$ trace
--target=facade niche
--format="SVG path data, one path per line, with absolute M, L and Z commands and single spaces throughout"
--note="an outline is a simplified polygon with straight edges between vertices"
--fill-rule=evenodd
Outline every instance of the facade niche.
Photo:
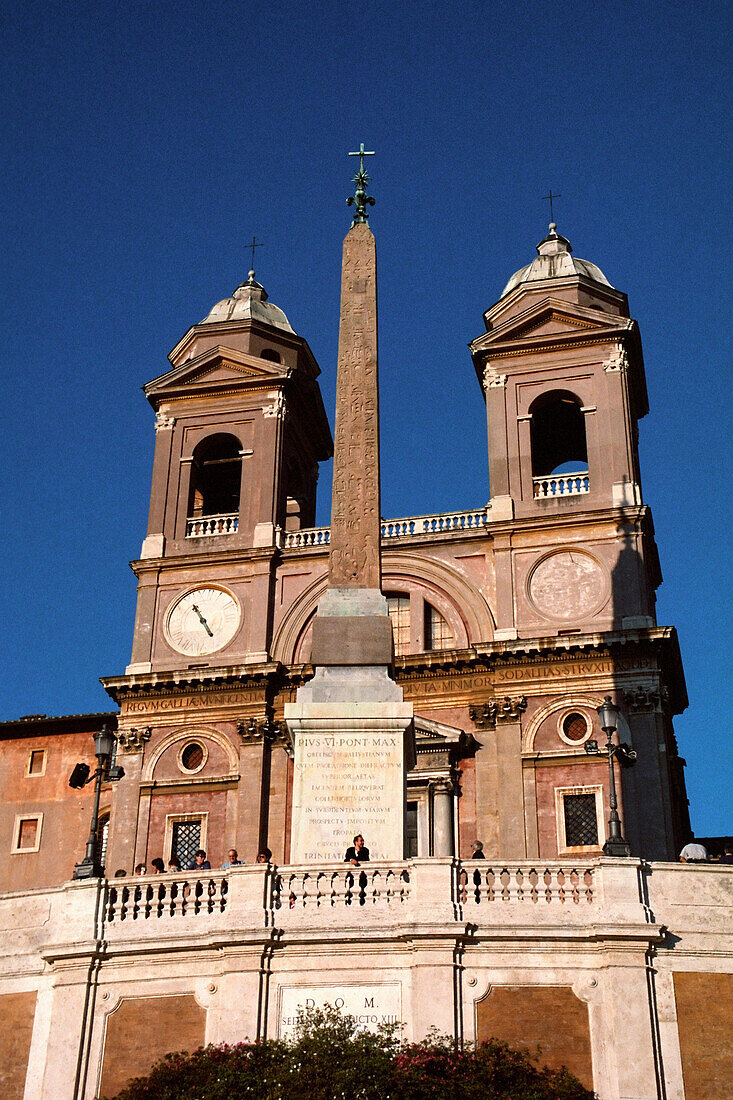
M 194 450 L 192 468 L 188 515 L 192 518 L 233 514 L 239 512 L 241 484 L 241 444 L 236 437 L 226 434 L 216 434 L 203 440 Z
M 552 391 L 537 398 L 530 408 L 531 416 L 530 432 L 531 436 L 532 477 L 545 477 L 549 475 L 587 470 L 588 466 L 585 420 L 579 399 L 568 391 Z

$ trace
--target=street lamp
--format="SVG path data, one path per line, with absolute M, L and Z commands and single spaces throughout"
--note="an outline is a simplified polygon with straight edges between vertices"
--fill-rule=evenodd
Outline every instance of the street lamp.
M 118 765 L 110 766 L 117 738 L 105 723 L 100 731 L 94 733 L 95 753 L 99 763 L 94 773 L 90 774 L 89 765 L 82 763 L 76 765 L 69 779 L 69 784 L 72 788 L 81 789 L 90 782 L 95 781 L 95 788 L 89 837 L 87 842 L 85 856 L 81 863 L 76 864 L 72 879 L 102 878 L 104 874 L 104 868 L 97 858 L 97 831 L 102 781 L 119 781 L 124 775 L 124 769 Z
M 601 705 L 597 709 L 602 730 L 607 736 L 606 752 L 599 749 L 598 742 L 594 740 L 585 741 L 585 752 L 590 755 L 607 755 L 609 763 L 610 809 L 608 838 L 603 847 L 604 854 L 611 856 L 631 856 L 630 844 L 622 835 L 620 818 L 618 813 L 614 767 L 614 756 L 618 757 L 620 764 L 628 766 L 633 765 L 638 753 L 625 743 L 614 744 L 612 738 L 617 729 L 617 717 L 620 709 L 612 702 L 611 697 L 607 695 Z

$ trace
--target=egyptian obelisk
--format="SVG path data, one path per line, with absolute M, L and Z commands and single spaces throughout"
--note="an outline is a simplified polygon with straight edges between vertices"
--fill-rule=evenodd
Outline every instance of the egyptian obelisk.
M 393 640 L 386 600 L 381 590 L 381 529 L 380 512 L 376 252 L 375 241 L 368 224 L 367 207 L 375 203 L 367 193 L 369 178 L 364 168 L 364 143 L 357 154 L 361 164 L 355 176 L 354 219 L 343 245 L 340 323 L 338 358 L 332 515 L 327 589 L 314 619 L 311 661 L 316 669 L 314 678 L 298 691 L 296 703 L 286 705 L 285 718 L 293 740 L 295 762 L 291 863 L 317 863 L 341 860 L 355 833 L 362 833 L 374 859 L 403 859 L 406 772 L 414 759 L 413 713 L 391 675 Z

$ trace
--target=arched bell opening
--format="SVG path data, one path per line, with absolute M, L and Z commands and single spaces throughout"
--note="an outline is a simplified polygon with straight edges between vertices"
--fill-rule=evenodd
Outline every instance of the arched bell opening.
M 588 453 L 585 419 L 581 401 L 569 391 L 552 391 L 539 396 L 531 407 L 530 435 L 534 498 L 582 494 L 589 492 Z
M 240 441 L 232 435 L 221 433 L 207 437 L 199 443 L 193 454 L 188 514 L 190 520 L 214 517 L 231 520 L 234 525 L 239 514 L 242 458 Z

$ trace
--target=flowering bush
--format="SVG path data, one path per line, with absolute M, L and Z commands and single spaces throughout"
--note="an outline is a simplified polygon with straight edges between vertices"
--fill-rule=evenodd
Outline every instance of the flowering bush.
M 351 1019 L 328 1006 L 302 1015 L 291 1041 L 271 1040 L 205 1047 L 190 1054 L 169 1054 L 144 1078 L 134 1079 L 115 1100 L 304 1100 L 424 1100 L 593 1100 L 593 1094 L 565 1069 L 558 1071 L 535 1067 L 526 1053 L 513 1050 L 496 1039 L 459 1051 L 450 1038 L 434 1034 L 421 1043 L 401 1044 L 395 1024 L 381 1027 L 376 1034 L 358 1030 Z

